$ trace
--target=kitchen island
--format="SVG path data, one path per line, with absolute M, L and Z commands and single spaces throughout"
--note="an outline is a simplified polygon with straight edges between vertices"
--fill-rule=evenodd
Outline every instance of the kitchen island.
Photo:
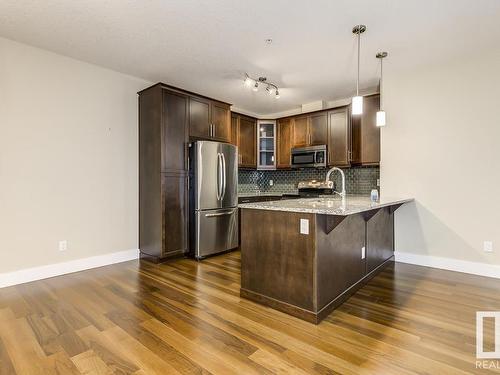
M 394 210 L 413 199 L 382 199 L 376 203 L 365 197 L 349 196 L 345 198 L 310 198 L 241 204 L 241 296 L 317 324 L 392 260 L 394 252 Z

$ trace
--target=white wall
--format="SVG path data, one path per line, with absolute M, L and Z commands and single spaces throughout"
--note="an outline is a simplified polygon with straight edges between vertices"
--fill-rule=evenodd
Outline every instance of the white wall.
M 148 82 L 28 46 L 0 38 L 0 273 L 21 269 L 138 248 L 138 220 L 137 91 L 147 86 Z M 69 249 L 65 252 L 58 252 L 58 240 L 67 239 Z
M 397 57 L 386 65 L 384 91 L 388 125 L 382 131 L 381 191 L 385 196 L 410 196 L 416 198 L 416 203 L 400 208 L 397 212 L 396 223 L 396 247 L 397 251 L 499 265 L 500 261 L 500 127 L 500 102 L 498 91 L 500 84 L 500 52 L 474 56 L 464 55 L 462 59 L 407 73 L 391 74 L 391 64 L 397 68 Z M 485 253 L 482 249 L 484 240 L 493 240 L 495 246 L 494 253 Z

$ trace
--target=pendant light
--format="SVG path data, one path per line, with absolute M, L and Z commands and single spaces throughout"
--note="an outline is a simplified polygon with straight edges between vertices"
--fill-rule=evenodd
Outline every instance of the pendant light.
M 386 125 L 386 114 L 383 108 L 383 59 L 388 56 L 388 52 L 379 52 L 376 56 L 380 61 L 380 100 L 379 110 L 376 114 L 376 126 L 378 127 L 382 127 Z
M 357 35 L 357 76 L 356 95 L 352 99 L 352 115 L 359 115 L 363 113 L 363 97 L 359 95 L 359 87 L 360 65 L 360 35 L 366 31 L 366 25 L 356 25 L 352 30 L 353 34 Z

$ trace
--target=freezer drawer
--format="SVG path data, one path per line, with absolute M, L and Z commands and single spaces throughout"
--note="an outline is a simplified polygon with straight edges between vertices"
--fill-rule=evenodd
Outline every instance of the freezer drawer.
M 238 208 L 213 210 L 196 211 L 196 239 L 195 258 L 201 258 L 238 247 L 239 236 L 238 238 Z

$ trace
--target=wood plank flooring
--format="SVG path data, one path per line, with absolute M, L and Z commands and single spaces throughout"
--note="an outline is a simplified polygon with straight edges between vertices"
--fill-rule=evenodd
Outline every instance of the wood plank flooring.
M 0 374 L 307 374 L 438 374 L 493 373 L 498 370 L 475 369 L 475 311 L 480 310 L 500 310 L 500 280 L 491 279 L 403 264 L 391 265 L 317 326 L 240 298 L 240 252 L 234 252 L 205 260 L 200 263 L 187 259 L 176 260 L 166 264 L 156 265 L 142 261 L 133 261 L 8 288 L 0 289 Z M 491 334 L 485 344 L 492 345 Z

